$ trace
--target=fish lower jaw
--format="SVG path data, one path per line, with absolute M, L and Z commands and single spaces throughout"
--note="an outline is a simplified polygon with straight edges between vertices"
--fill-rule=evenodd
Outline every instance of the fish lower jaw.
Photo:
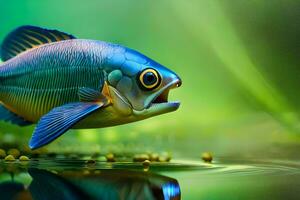
M 181 103 L 177 101 L 173 101 L 171 102 L 155 103 L 151 103 L 149 107 L 146 109 L 140 111 L 136 110 L 133 110 L 133 115 L 137 117 L 138 118 L 143 118 L 143 119 L 167 113 L 175 111 L 179 108 L 180 104 Z
M 151 103 L 149 108 L 147 109 L 150 109 L 152 107 L 156 107 L 160 106 L 159 107 L 163 106 L 163 107 L 167 106 L 168 107 L 172 107 L 179 108 L 180 104 L 180 102 L 178 101 L 168 101 L 170 102 L 155 103 Z

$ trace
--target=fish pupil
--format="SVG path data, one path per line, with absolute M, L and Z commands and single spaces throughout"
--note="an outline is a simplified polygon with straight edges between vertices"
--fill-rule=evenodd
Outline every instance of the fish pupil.
M 147 72 L 144 76 L 144 82 L 146 85 L 150 85 L 154 84 L 157 80 L 156 76 L 151 72 Z

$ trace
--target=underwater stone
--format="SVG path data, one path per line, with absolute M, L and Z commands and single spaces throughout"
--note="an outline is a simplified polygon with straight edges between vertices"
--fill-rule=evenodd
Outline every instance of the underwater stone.
M 9 155 L 5 157 L 5 161 L 7 161 L 11 162 L 15 161 L 15 157 L 13 155 Z
M 20 155 L 20 151 L 17 149 L 9 149 L 7 153 L 14 156 L 16 158 L 18 158 Z
M 108 78 L 109 83 L 114 86 L 116 86 L 119 81 L 120 81 L 123 75 L 121 71 L 119 70 L 113 70 L 113 71 L 109 73 Z
M 116 161 L 114 155 L 115 154 L 110 153 L 106 155 L 107 162 L 115 162 Z
M 150 161 L 159 161 L 159 155 L 156 153 L 152 153 L 148 156 L 150 156 Z
M 208 152 L 204 152 L 202 155 L 202 159 L 204 162 L 208 162 L 208 163 L 212 162 L 213 158 L 212 154 Z
M 171 155 L 169 153 L 165 152 L 163 153 L 161 153 L 163 154 L 159 156 L 159 162 L 169 162 L 171 159 Z
M 145 160 L 143 163 L 143 167 L 146 168 L 148 168 L 150 165 L 150 161 L 149 160 Z
M 146 154 L 136 154 L 135 156 L 134 154 L 133 161 L 136 162 L 143 162 L 150 159 L 148 155 Z
M 108 161 L 106 160 L 108 159 L 104 156 L 99 156 L 97 159 L 97 161 L 104 162 Z
M 6 156 L 6 154 L 5 150 L 1 149 L 0 150 L 0 158 L 5 158 Z
M 19 160 L 22 161 L 29 161 L 30 159 L 26 156 L 23 155 L 19 157 Z

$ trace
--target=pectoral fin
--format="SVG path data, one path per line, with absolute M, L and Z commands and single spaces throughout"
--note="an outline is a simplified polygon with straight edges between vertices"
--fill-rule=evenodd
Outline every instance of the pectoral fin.
M 105 104 L 102 102 L 92 102 L 88 103 L 80 102 L 78 103 L 72 103 L 64 105 L 60 107 L 55 108 L 45 115 L 39 121 L 30 141 L 29 145 L 31 149 L 35 149 L 45 145 L 51 142 L 63 134 L 78 122 L 92 113 L 103 106 Z
M 105 107 L 111 103 L 111 97 L 109 91 L 108 85 L 106 81 L 104 84 L 101 92 L 91 88 L 84 87 L 79 89 L 78 94 L 79 98 L 81 102 L 103 102 Z

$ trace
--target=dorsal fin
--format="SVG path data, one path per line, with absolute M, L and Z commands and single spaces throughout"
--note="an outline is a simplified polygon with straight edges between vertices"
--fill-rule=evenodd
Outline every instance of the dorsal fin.
M 8 60 L 13 57 L 19 54 L 20 53 L 32 48 L 48 43 L 50 43 L 64 40 L 75 39 L 75 37 L 69 34 L 65 33 L 55 30 L 50 30 L 34 26 L 30 26 L 28 25 L 26 26 L 22 26 L 16 29 L 7 35 L 7 36 L 4 40 L 1 46 L 1 59 L 4 61 Z

